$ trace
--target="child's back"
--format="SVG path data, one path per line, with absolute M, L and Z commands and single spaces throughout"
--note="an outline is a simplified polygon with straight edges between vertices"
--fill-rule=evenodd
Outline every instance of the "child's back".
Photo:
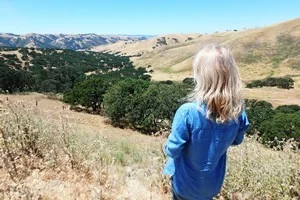
M 220 191 L 225 176 L 226 164 L 226 151 L 230 145 L 238 145 L 243 141 L 244 135 L 244 131 L 248 128 L 249 124 L 246 114 L 244 110 L 240 92 L 241 88 L 241 84 L 238 70 L 229 51 L 223 47 L 209 46 L 200 52 L 196 57 L 194 64 L 194 74 L 196 83 L 194 98 L 195 96 L 195 102 L 183 104 L 176 112 L 172 125 L 172 130 L 165 147 L 166 154 L 170 157 L 165 167 L 164 172 L 172 177 L 173 198 L 186 199 L 192 200 L 211 199 Z
M 177 182 L 173 186 L 176 191 L 187 199 L 195 199 L 199 200 L 199 196 L 201 196 L 205 199 L 213 198 L 220 190 L 225 176 L 226 156 L 226 151 L 230 145 L 236 145 L 241 143 L 244 135 L 243 133 L 247 127 L 248 122 L 244 111 L 239 118 L 238 122 L 232 121 L 223 124 L 219 124 L 210 120 L 206 119 L 206 107 L 203 103 L 199 109 L 197 103 L 187 103 L 181 106 L 176 113 L 173 123 L 172 131 L 180 131 L 182 135 L 171 134 L 166 145 L 165 151 L 170 158 L 165 166 L 164 173 L 173 177 L 173 182 Z M 188 141 L 189 145 L 184 148 L 184 144 Z

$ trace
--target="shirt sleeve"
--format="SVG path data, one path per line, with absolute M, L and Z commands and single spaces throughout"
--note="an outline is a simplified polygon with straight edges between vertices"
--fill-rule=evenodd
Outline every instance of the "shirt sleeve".
M 185 143 L 189 141 L 190 137 L 189 129 L 190 125 L 188 117 L 188 110 L 183 107 L 185 106 L 181 106 L 177 111 L 174 117 L 172 125 L 171 132 L 166 143 L 165 148 L 165 153 L 170 157 L 174 159 L 180 156 L 181 153 L 184 148 Z
M 237 145 L 241 144 L 244 138 L 244 134 L 245 132 L 248 128 L 250 124 L 246 113 L 244 109 L 240 117 L 239 118 L 239 127 L 236 138 L 235 139 L 233 143 L 231 144 L 233 145 Z

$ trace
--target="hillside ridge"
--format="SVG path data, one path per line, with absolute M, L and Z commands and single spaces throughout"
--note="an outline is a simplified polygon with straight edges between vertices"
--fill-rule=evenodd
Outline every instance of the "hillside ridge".
M 154 70 L 153 77 L 156 80 L 182 80 L 186 77 L 191 77 L 192 73 L 192 60 L 200 48 L 209 43 L 213 43 L 229 47 L 232 51 L 240 68 L 241 73 L 243 80 L 247 81 L 255 79 L 264 78 L 268 76 L 282 76 L 299 74 L 300 67 L 300 18 L 264 27 L 244 30 L 231 30 L 224 32 L 217 32 L 210 34 L 173 34 L 157 36 L 146 40 L 128 43 L 122 41 L 112 44 L 105 45 L 92 48 L 91 50 L 101 52 L 111 52 L 118 53 L 122 55 L 132 56 L 131 59 L 137 67 L 148 67 Z M 174 42 L 174 37 L 179 42 Z
M 51 48 L 70 49 L 74 50 L 83 49 L 87 49 L 95 46 L 107 44 L 111 44 L 120 41 L 129 41 L 144 40 L 152 36 L 142 35 L 98 35 L 93 33 L 83 34 L 46 34 L 30 33 L 22 35 L 19 35 L 11 33 L 0 33 L 0 46 L 17 47 L 23 47 L 46 48 Z

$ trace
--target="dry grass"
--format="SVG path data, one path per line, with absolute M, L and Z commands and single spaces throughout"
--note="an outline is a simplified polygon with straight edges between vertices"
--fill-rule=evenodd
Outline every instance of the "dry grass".
M 132 137 L 127 138 L 119 134 L 112 136 L 114 132 L 106 133 L 87 128 L 88 124 L 84 128 L 83 124 L 75 125 L 74 118 L 70 118 L 62 113 L 55 117 L 52 115 L 46 116 L 47 110 L 40 111 L 44 101 L 48 102 L 46 108 L 53 108 L 54 114 L 60 105 L 58 101 L 41 98 L 37 107 L 34 99 L 42 97 L 38 95 L 32 96 L 18 96 L 22 98 L 33 99 L 28 101 L 14 101 L 14 96 L 9 96 L 9 100 L 1 105 L 1 131 L 2 139 L 0 143 L 1 149 L 1 173 L 0 177 L 1 181 L 0 199 L 19 199 L 22 194 L 25 199 L 37 198 L 50 199 L 164 199 L 169 196 L 163 193 L 164 178 L 162 178 L 161 171 L 163 161 L 159 143 L 155 146 L 149 146 L 150 143 L 145 140 L 141 143 L 137 141 L 141 135 L 134 132 L 128 134 L 138 134 L 134 141 Z M 30 138 L 34 143 L 28 142 L 26 138 Z M 143 136 L 147 139 L 152 137 Z M 86 121 L 82 123 L 90 123 Z
M 300 88 L 290 89 L 291 90 L 277 88 L 273 87 L 264 87 L 262 88 L 251 88 L 253 89 L 248 88 L 244 88 L 244 97 L 250 99 L 255 99 L 267 101 L 271 103 L 275 107 L 279 106 L 280 105 L 284 105 L 295 104 L 300 105 Z
M 161 40 L 163 36 L 164 37 L 167 44 L 168 45 L 176 45 L 188 42 L 188 38 L 193 38 L 193 39 L 197 38 L 201 35 L 199 34 L 169 34 L 165 35 L 162 35 L 142 41 L 120 41 L 116 43 L 107 45 L 101 45 L 97 47 L 92 48 L 91 50 L 100 52 L 105 51 L 117 52 L 121 51 L 121 52 L 126 54 L 127 55 L 132 55 L 143 54 L 155 50 L 162 49 L 160 48 L 165 46 L 158 43 L 158 39 Z
M 62 109 L 63 103 L 56 100 L 49 99 L 42 95 L 34 94 L 30 95 L 11 95 L 7 96 L 1 95 L 2 103 L 0 109 L 0 123 L 2 139 L 0 139 L 1 154 L 0 169 L 0 199 L 150 199 L 170 199 L 168 178 L 161 175 L 165 159 L 161 151 L 161 146 L 166 138 L 146 136 L 132 130 L 115 128 L 103 122 L 104 118 L 100 116 L 74 112 Z M 291 151 L 287 148 L 281 152 L 268 149 L 261 145 L 252 138 L 248 138 L 241 146 L 232 148 L 228 151 L 228 165 L 227 176 L 222 193 L 217 199 L 291 199 L 300 194 L 300 170 L 300 155 Z
M 228 152 L 228 164 L 227 177 L 224 185 L 222 194 L 231 200 L 235 196 L 236 196 L 242 199 L 277 199 L 286 200 L 294 198 L 299 200 L 300 190 L 300 157 L 299 152 L 295 153 L 290 150 L 290 144 L 287 144 L 284 151 L 277 151 L 269 149 L 256 142 L 255 138 L 247 138 L 241 146 L 230 148 Z
M 152 47 L 156 45 L 157 39 L 164 36 L 160 36 L 143 41 L 128 43 L 122 42 L 110 45 L 95 47 L 93 51 L 106 51 L 126 53 L 126 55 L 134 55 L 139 54 L 142 56 L 131 58 L 134 63 L 137 67 L 146 67 L 150 65 L 154 72 L 152 75 L 153 80 L 168 80 L 180 81 L 187 77 L 191 77 L 192 60 L 197 51 L 205 45 L 209 43 L 215 43 L 230 47 L 234 55 L 238 61 L 243 79 L 247 81 L 255 79 L 265 78 L 266 76 L 273 75 L 281 76 L 288 75 L 299 74 L 299 68 L 297 68 L 299 63 L 299 52 L 293 55 L 289 55 L 278 67 L 274 67 L 270 59 L 270 53 L 274 53 L 275 49 L 280 50 L 280 48 L 276 47 L 277 38 L 282 35 L 287 34 L 299 41 L 300 37 L 300 18 L 289 21 L 283 23 L 261 28 L 235 31 L 231 31 L 202 35 L 190 35 L 174 34 L 170 36 L 167 35 L 166 38 L 170 37 L 170 41 L 167 40 L 167 45 L 159 46 L 153 49 Z M 252 63 L 246 63 L 242 62 L 245 56 L 252 54 Z M 171 38 L 177 38 L 180 43 L 172 43 Z M 185 39 L 192 36 L 193 40 L 187 40 Z M 294 67 L 290 67 L 292 63 L 296 63 Z M 299 51 L 299 49 L 294 50 Z

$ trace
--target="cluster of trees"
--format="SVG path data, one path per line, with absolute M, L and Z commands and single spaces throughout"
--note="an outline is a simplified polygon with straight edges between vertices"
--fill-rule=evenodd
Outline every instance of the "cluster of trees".
M 250 100 L 246 100 L 245 104 L 246 106 L 246 111 L 250 121 L 251 126 L 247 132 L 249 135 L 257 134 L 260 136 L 262 143 L 267 145 L 271 147 L 279 147 L 281 148 L 285 141 L 292 138 L 297 142 L 300 148 L 300 106 L 296 105 L 283 105 L 278 107 L 274 110 L 271 104 L 265 101 L 260 101 L 252 99 Z
M 35 49 L 22 48 L 18 50 L 29 63 L 25 68 L 21 67 L 21 63 L 16 56 L 0 55 L 0 90 L 12 93 L 18 91 L 28 91 L 64 93 L 64 101 L 73 105 L 79 105 L 97 112 L 102 111 L 111 121 L 113 125 L 121 127 L 128 127 L 140 130 L 141 132 L 150 133 L 169 127 L 177 108 L 184 102 L 187 95 L 193 88 L 194 82 L 192 78 L 185 78 L 182 83 L 175 83 L 171 81 L 153 82 L 149 81 L 151 77 L 145 68 L 135 68 L 128 57 L 105 53 L 85 52 L 77 52 L 69 50 Z M 246 100 L 246 108 L 251 124 L 248 134 L 258 134 L 264 144 L 270 145 L 271 147 L 281 145 L 283 140 L 294 138 L 300 145 L 300 106 L 296 105 L 279 106 L 275 110 L 270 103 L 264 101 L 252 100 Z M 247 87 L 277 86 L 284 88 L 291 88 L 293 84 L 293 80 L 287 77 L 281 78 L 276 78 L 270 77 L 265 79 L 251 82 Z M 94 72 L 87 77 L 86 72 Z M 13 50 L 15 49 L 5 48 L 1 50 Z
M 0 57 L 0 68 L 1 72 L 0 87 L 0 91 L 7 91 L 11 93 L 16 92 L 29 91 L 46 92 L 61 93 L 73 88 L 76 83 L 86 78 L 86 73 L 91 72 L 100 76 L 120 78 L 129 77 L 141 78 L 149 81 L 151 77 L 145 68 L 135 68 L 129 58 L 129 57 L 106 53 L 88 52 L 78 52 L 70 50 L 38 49 L 30 48 L 22 48 L 18 50 L 22 54 L 22 58 L 26 65 L 22 67 L 21 62 L 15 55 L 2 54 Z M 10 51 L 15 49 L 7 48 L 2 48 L 3 51 Z
M 108 87 L 115 81 L 111 79 L 110 81 L 96 76 L 92 76 L 87 79 L 83 81 L 76 83 L 74 87 L 70 90 L 64 93 L 64 101 L 67 103 L 74 105 L 79 105 L 83 106 L 88 109 L 88 108 L 92 108 L 93 112 L 96 112 L 101 110 L 101 106 L 103 102 L 104 95 L 106 92 L 108 88 Z
M 2 89 L 4 91 L 9 91 L 7 92 L 12 93 L 15 91 L 20 91 L 20 92 L 24 91 L 28 91 L 33 89 L 35 84 L 34 85 L 35 81 L 33 75 L 31 72 L 12 69 L 6 66 L 1 65 L 1 61 L 0 63 L 0 89 Z
M 94 76 L 76 84 L 74 88 L 65 93 L 64 97 L 64 101 L 73 105 L 80 105 L 87 108 L 91 108 L 95 111 L 102 111 L 111 121 L 113 125 L 121 127 L 128 127 L 133 128 L 145 133 L 150 133 L 158 131 L 165 128 L 169 128 L 175 112 L 178 107 L 184 102 L 187 95 L 193 89 L 191 80 L 180 83 L 174 83 L 170 81 L 156 82 L 152 82 L 140 79 L 116 79 Z M 300 145 L 300 106 L 296 105 L 289 105 L 279 106 L 275 110 L 270 102 L 247 99 L 245 102 L 245 106 L 251 125 L 246 134 L 252 135 L 257 134 L 260 138 L 262 143 L 272 147 L 282 146 L 287 139 L 294 138 Z
M 276 87 L 285 89 L 289 89 L 293 88 L 294 82 L 294 80 L 290 77 L 267 77 L 267 78 L 260 80 L 255 80 L 251 82 L 246 85 L 247 88 L 261 87 L 265 86 L 270 87 Z
M 80 105 L 88 108 L 92 107 L 93 111 L 98 111 L 104 108 L 105 114 L 111 121 L 113 125 L 121 127 L 130 127 L 141 131 L 145 133 L 152 133 L 170 126 L 170 123 L 177 108 L 184 102 L 184 98 L 190 90 L 188 86 L 183 83 L 161 82 L 151 82 L 146 80 L 129 78 L 121 80 L 119 79 L 113 79 L 94 76 L 75 85 L 73 89 L 65 93 L 64 97 L 64 101 L 73 105 Z
M 111 119 L 113 124 L 129 126 L 147 133 L 155 132 L 165 128 L 169 128 L 170 124 L 177 109 L 186 99 L 185 98 L 190 90 L 185 84 L 181 83 L 173 83 L 175 84 L 148 82 L 146 81 L 129 79 L 118 83 L 109 89 L 107 93 L 104 96 L 104 104 L 106 107 L 106 115 Z

